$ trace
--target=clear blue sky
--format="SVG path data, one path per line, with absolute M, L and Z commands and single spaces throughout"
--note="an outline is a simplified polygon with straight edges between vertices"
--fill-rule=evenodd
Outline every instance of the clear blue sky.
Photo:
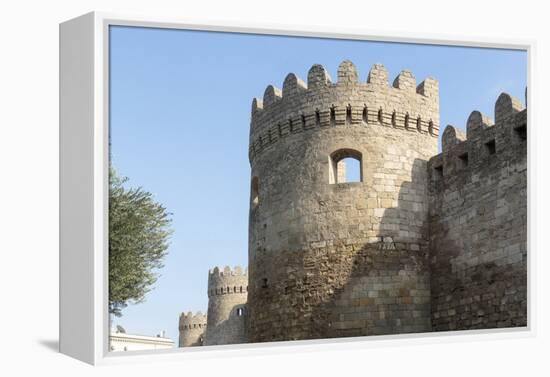
M 111 31 L 111 122 L 112 162 L 120 174 L 130 178 L 129 185 L 140 186 L 149 191 L 172 212 L 174 233 L 161 276 L 144 304 L 130 305 L 114 323 L 124 326 L 129 333 L 153 335 L 164 329 L 172 339 L 177 340 L 178 313 L 207 309 L 207 270 L 217 265 L 246 265 L 250 168 L 247 155 L 251 101 L 253 97 L 262 97 L 266 86 L 272 83 L 280 88 L 287 73 L 294 72 L 306 82 L 308 69 L 315 63 L 323 64 L 335 80 L 339 62 L 349 58 L 357 66 L 361 81 L 365 80 L 373 63 L 383 63 L 389 71 L 390 81 L 403 69 L 411 69 L 418 83 L 430 75 L 440 81 L 441 131 L 447 123 L 463 128 L 471 111 L 477 109 L 493 118 L 494 103 L 501 91 L 505 91 L 524 101 L 528 55 L 522 51 L 452 47 L 307 38 L 284 37 L 142 28 L 114 27 Z

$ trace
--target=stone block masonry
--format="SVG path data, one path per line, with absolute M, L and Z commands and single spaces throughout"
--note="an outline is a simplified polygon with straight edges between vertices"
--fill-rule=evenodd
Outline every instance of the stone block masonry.
M 527 325 L 527 139 L 527 112 L 518 100 L 503 93 L 498 99 L 495 106 L 496 125 L 486 116 L 474 110 L 468 119 L 466 136 L 452 126 L 447 127 L 443 135 L 443 152 L 429 160 L 428 168 L 430 173 L 430 232 L 432 323 L 434 330 L 452 330 L 523 326 Z
M 411 72 L 403 70 L 389 86 L 387 72 L 381 64 L 373 65 L 366 82 L 361 82 L 353 63 L 344 60 L 338 69 L 338 82 L 333 83 L 323 66 L 315 65 L 309 70 L 307 86 L 293 74 L 288 74 L 281 91 L 270 85 L 266 90 L 263 100 L 253 100 L 249 151 L 253 181 L 257 187 L 256 203 L 251 197 L 249 245 L 249 338 L 251 342 L 431 331 L 430 314 L 428 254 L 428 191 L 427 160 L 436 153 L 439 119 L 438 81 L 428 78 L 418 86 Z M 343 183 L 338 182 L 338 165 L 345 157 L 359 160 L 361 182 Z
M 208 326 L 200 334 L 189 314 L 180 319 L 180 345 L 241 343 L 503 327 L 527 326 L 527 111 L 519 100 L 503 93 L 495 104 L 495 121 L 475 110 L 468 119 L 466 134 L 449 125 L 442 134 L 442 152 L 438 154 L 439 116 L 439 88 L 437 80 L 429 77 L 417 85 L 414 75 L 405 69 L 389 84 L 386 68 L 376 63 L 362 82 L 353 63 L 346 60 L 339 65 L 336 83 L 321 65 L 312 65 L 306 83 L 292 73 L 285 78 L 282 90 L 269 84 L 262 99 L 253 99 L 248 153 L 251 166 L 249 223 L 248 274 L 239 267 L 210 270 L 208 280 Z M 359 182 L 347 182 L 348 161 L 353 158 L 359 166 Z

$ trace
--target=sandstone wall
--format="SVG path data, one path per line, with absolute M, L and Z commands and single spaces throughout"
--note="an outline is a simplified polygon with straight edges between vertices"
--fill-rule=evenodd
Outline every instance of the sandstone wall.
M 527 324 L 526 296 L 527 290 L 527 149 L 526 133 L 527 113 L 518 100 L 502 93 L 495 106 L 495 124 L 487 117 L 476 111 L 469 117 L 466 135 L 451 126 L 447 127 L 443 135 L 443 151 L 429 161 L 430 183 L 430 225 L 432 320 L 433 331 L 446 330 L 523 326 Z

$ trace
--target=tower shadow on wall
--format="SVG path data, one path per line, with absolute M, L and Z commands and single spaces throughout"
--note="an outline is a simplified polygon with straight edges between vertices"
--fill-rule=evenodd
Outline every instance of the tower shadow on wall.
M 312 310 L 311 327 L 313 338 L 325 338 L 393 334 L 416 333 L 431 331 L 428 200 L 427 181 L 427 160 L 415 159 L 412 168 L 411 181 L 404 181 L 399 187 L 397 195 L 397 206 L 385 208 L 379 222 L 373 221 L 376 237 L 370 237 L 368 242 L 347 244 L 342 240 L 336 241 L 336 252 L 349 253 L 353 256 L 338 265 L 328 266 L 324 274 L 328 274 L 327 281 L 337 282 L 318 305 Z M 321 271 L 312 271 L 313 275 L 320 275 Z

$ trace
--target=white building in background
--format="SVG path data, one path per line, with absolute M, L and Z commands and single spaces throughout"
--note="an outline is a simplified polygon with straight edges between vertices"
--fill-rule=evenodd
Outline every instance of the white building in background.
M 174 342 L 172 339 L 165 337 L 164 331 L 155 336 L 134 335 L 125 333 L 124 329 L 118 325 L 116 329 L 111 330 L 110 339 L 110 351 L 114 352 L 123 351 L 153 350 L 164 349 L 169 349 L 174 347 Z

